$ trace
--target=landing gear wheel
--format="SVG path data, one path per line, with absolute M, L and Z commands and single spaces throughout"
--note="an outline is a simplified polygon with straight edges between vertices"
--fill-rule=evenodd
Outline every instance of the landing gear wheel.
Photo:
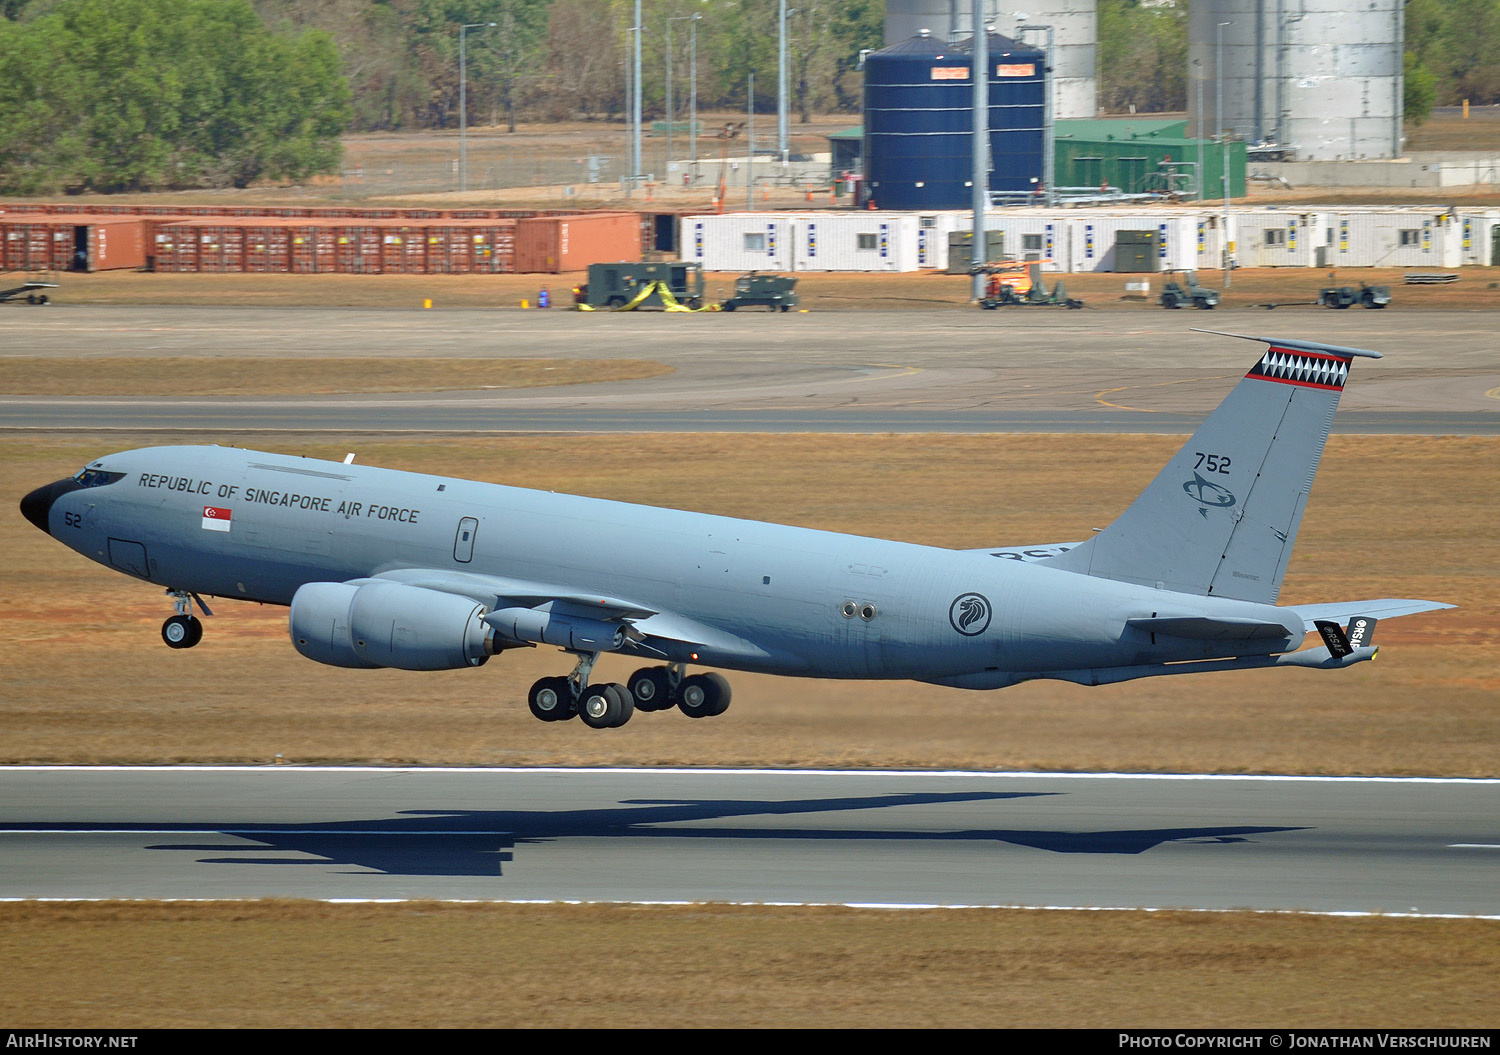
M 663 667 L 648 667 L 639 670 L 632 674 L 625 684 L 628 691 L 633 698 L 635 709 L 644 712 L 654 712 L 668 709 L 675 705 L 668 670 Z
M 573 717 L 577 712 L 573 701 L 571 686 L 567 677 L 546 677 L 535 682 L 528 694 L 528 705 L 533 715 L 540 720 L 549 722 L 566 720 Z
M 202 640 L 203 628 L 201 621 L 193 616 L 179 614 L 169 618 L 164 622 L 161 632 L 164 641 L 170 648 L 181 649 L 193 647 Z
M 589 687 L 580 703 L 579 713 L 585 724 L 596 729 L 610 728 L 624 725 L 634 713 L 634 702 L 629 692 L 621 685 L 614 683 Z
M 716 716 L 723 713 L 728 708 L 731 698 L 731 692 L 728 682 L 719 674 L 712 672 L 686 677 L 680 685 L 678 707 L 687 717 L 696 718 Z

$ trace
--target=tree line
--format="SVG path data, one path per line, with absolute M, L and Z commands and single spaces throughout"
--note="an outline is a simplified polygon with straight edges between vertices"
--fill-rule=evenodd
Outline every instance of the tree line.
M 0 191 L 11 193 L 244 185 L 261 178 L 300 179 L 337 168 L 342 132 L 457 127 L 462 95 L 469 123 L 515 127 L 516 121 L 618 120 L 629 107 L 634 0 L 0 0 Z M 691 57 L 696 54 L 699 109 L 742 111 L 753 72 L 758 111 L 774 110 L 777 89 L 778 0 L 648 0 L 643 5 L 641 94 L 648 119 L 665 112 L 668 62 L 672 71 L 675 117 L 686 117 Z M 1419 124 L 1434 104 L 1500 102 L 1500 0 L 1406 0 L 1406 120 Z M 1098 95 L 1103 112 L 1183 111 L 1186 102 L 1187 4 L 1148 5 L 1139 0 L 1099 0 Z M 861 99 L 860 55 L 883 45 L 884 0 L 791 0 L 787 37 L 792 111 L 804 122 L 815 112 L 858 112 Z
M 634 15 L 634 0 L 251 0 L 268 26 L 323 29 L 337 41 L 353 94 L 353 130 L 455 127 L 459 123 L 461 26 L 467 82 L 468 122 L 513 127 L 516 120 L 617 119 L 628 110 Z M 777 82 L 778 0 L 648 0 L 642 6 L 642 98 L 648 116 L 664 113 L 668 54 L 671 60 L 675 114 L 685 113 L 695 35 L 700 109 L 744 109 L 749 73 L 755 72 L 757 106 L 774 105 Z M 791 104 L 805 121 L 812 112 L 859 109 L 858 53 L 883 44 L 884 0 L 792 0 L 787 32 Z
M 0 192 L 25 194 L 88 190 L 117 191 L 173 186 L 244 186 L 260 178 L 302 178 L 337 165 L 339 137 L 350 118 L 349 93 L 333 40 L 325 33 L 313 31 L 292 35 L 272 33 L 244 0 L 62 0 L 52 4 L 7 0 L 0 13 L 24 16 L 0 21 Z

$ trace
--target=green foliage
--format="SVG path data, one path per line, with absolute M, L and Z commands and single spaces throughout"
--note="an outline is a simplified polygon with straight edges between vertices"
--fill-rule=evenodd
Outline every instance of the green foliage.
M 0 128 L 0 192 L 19 193 L 86 189 L 107 191 L 201 185 L 245 185 L 259 177 L 298 179 L 337 167 L 338 137 L 349 119 L 348 90 L 340 75 L 337 51 L 325 33 L 273 36 L 243 0 L 63 0 L 49 15 L 25 24 L 0 24 L 0 110 L 9 116 Z
M 1437 94 L 1437 80 L 1412 52 L 1408 51 L 1403 56 L 1403 119 L 1406 124 L 1418 126 L 1424 122 L 1433 108 Z
M 1101 112 L 1127 112 L 1133 106 L 1137 112 L 1176 111 L 1186 109 L 1187 13 L 1185 5 L 1167 8 L 1145 8 L 1136 0 L 1098 0 L 1098 98 Z
M 1410 0 L 1406 12 L 1406 50 L 1433 79 L 1434 103 L 1442 105 L 1455 105 L 1466 99 L 1475 104 L 1500 103 L 1500 65 L 1495 59 L 1500 43 L 1500 0 Z

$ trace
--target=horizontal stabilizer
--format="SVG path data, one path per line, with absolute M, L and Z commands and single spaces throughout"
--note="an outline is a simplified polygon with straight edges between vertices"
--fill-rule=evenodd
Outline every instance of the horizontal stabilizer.
M 1200 640 L 1235 640 L 1280 639 L 1297 636 L 1295 630 L 1280 623 L 1244 618 L 1195 616 L 1189 617 L 1135 618 L 1127 620 L 1127 625 L 1151 633 Z
M 1345 626 L 1358 617 L 1366 617 L 1373 620 L 1391 618 L 1430 611 L 1449 609 L 1454 605 L 1435 601 L 1387 598 L 1383 599 L 1289 606 L 1291 611 L 1303 620 L 1306 633 L 1314 631 L 1318 621 L 1330 621 Z

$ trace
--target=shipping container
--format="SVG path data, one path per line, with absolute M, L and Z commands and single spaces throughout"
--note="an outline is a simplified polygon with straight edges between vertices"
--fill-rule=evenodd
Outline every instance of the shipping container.
M 287 227 L 290 252 L 290 270 L 294 273 L 332 273 L 335 269 L 335 221 L 328 219 L 303 219 Z
M 335 228 L 335 270 L 341 273 L 381 273 L 381 228 L 377 226 L 356 224 Z
M 517 221 L 515 228 L 515 270 L 524 273 L 555 273 L 583 270 L 592 263 L 639 259 L 642 251 L 640 218 L 638 214 L 617 212 L 529 218 Z

